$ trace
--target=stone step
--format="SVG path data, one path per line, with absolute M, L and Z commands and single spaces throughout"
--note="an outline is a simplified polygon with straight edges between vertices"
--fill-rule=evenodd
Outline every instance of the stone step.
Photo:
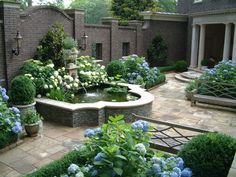
M 182 74 L 176 74 L 175 77 L 175 79 L 180 81 L 183 82 L 187 83 L 191 81 L 191 79 L 186 78 L 182 76 L 180 75 Z
M 198 72 L 199 73 L 203 73 L 204 71 L 198 68 L 193 68 L 189 67 L 188 70 L 191 71 Z
M 188 79 L 193 80 L 198 78 L 203 74 L 198 72 L 192 71 L 188 71 L 186 72 L 180 73 L 181 76 Z

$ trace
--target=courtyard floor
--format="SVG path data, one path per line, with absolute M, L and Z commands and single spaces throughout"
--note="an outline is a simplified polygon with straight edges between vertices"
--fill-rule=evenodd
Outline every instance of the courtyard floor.
M 186 84 L 174 79 L 174 73 L 167 74 L 167 83 L 151 91 L 149 91 L 155 95 L 155 100 L 153 104 L 153 112 L 151 116 L 152 118 L 174 123 L 207 129 L 226 133 L 236 137 L 236 112 L 225 110 L 218 107 L 214 107 L 207 105 L 198 105 L 194 107 L 190 107 L 190 102 L 185 99 L 184 91 Z M 59 158 L 64 154 L 72 149 L 75 144 L 81 143 L 84 139 L 83 132 L 87 127 L 72 128 L 59 125 L 55 123 L 44 121 L 44 127 L 41 135 L 35 138 L 25 138 L 23 143 L 15 148 L 6 152 L 0 154 L 0 177 L 13 177 L 20 176 L 51 162 Z

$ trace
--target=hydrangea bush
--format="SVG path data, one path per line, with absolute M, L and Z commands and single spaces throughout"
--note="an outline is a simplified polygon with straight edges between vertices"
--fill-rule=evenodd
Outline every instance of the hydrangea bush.
M 131 84 L 138 84 L 143 86 L 147 88 L 149 88 L 159 84 L 165 81 L 165 76 L 162 74 L 160 72 L 156 67 L 152 68 L 151 68 L 147 62 L 146 62 L 144 57 L 139 57 L 136 55 L 131 55 L 127 57 L 123 57 L 123 58 L 119 60 L 123 65 L 125 69 L 123 74 L 122 77 L 125 81 Z M 109 65 L 107 69 L 108 71 L 109 69 Z M 114 64 L 112 66 L 114 69 Z
M 198 91 L 200 94 L 216 96 L 230 98 L 235 98 L 236 96 L 235 88 L 236 82 L 236 65 L 233 65 L 231 61 L 222 61 L 213 68 L 212 69 L 208 69 L 204 72 L 202 76 L 194 82 L 190 83 L 189 84 L 186 89 L 186 90 L 190 91 L 196 88 L 198 82 L 196 81 L 201 81 L 206 82 L 206 83 L 198 85 Z
M 140 120 L 130 124 L 126 124 L 123 119 L 123 116 L 118 116 L 114 117 L 110 117 L 108 124 L 104 124 L 101 128 L 91 129 L 87 129 L 83 135 L 89 139 L 84 145 L 79 145 L 76 149 L 82 153 L 82 158 L 87 160 L 84 164 L 76 164 L 72 163 L 68 168 L 66 173 L 60 176 L 67 177 L 104 177 L 128 176 L 131 177 L 191 177 L 192 175 L 191 169 L 187 168 L 184 168 L 184 162 L 182 158 L 178 157 L 170 157 L 166 158 L 162 155 L 149 147 L 150 134 L 149 132 L 152 128 L 148 122 Z
M 0 149 L 12 143 L 17 140 L 18 135 L 22 132 L 22 129 L 20 117 L 20 110 L 15 107 L 10 107 L 10 109 L 7 105 L 7 102 L 9 98 L 7 94 L 6 89 L 0 86 Z

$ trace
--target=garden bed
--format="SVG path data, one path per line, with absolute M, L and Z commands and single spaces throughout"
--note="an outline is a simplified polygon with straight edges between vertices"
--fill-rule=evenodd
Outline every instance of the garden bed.
M 126 120 L 127 122 L 131 121 L 132 113 L 144 116 L 149 116 L 152 110 L 152 103 L 154 99 L 153 95 L 145 91 L 146 90 L 137 85 L 125 84 L 121 84 L 129 87 L 129 92 L 141 96 L 138 100 L 134 101 L 124 102 L 111 102 L 101 101 L 93 103 L 79 103 L 75 104 L 58 101 L 45 98 L 37 99 L 36 107 L 39 113 L 46 119 L 61 123 L 61 124 L 73 127 L 84 125 L 101 125 L 107 121 L 109 116 L 112 115 L 122 114 L 126 116 Z

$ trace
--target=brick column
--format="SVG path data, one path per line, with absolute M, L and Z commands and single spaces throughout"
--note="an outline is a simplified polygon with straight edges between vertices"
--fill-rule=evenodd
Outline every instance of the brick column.
M 18 66 L 17 61 L 20 57 L 20 55 L 16 56 L 12 54 L 12 49 L 16 47 L 16 43 L 14 38 L 16 37 L 17 30 L 19 30 L 20 18 L 20 4 L 15 2 L 0 1 L 0 13 L 2 14 L 3 28 L 3 38 L 4 36 L 3 42 L 4 50 L 3 55 L 5 62 L 5 71 L 6 85 L 9 86 L 10 80 L 15 76 L 18 71 Z
M 113 59 L 119 59 L 119 58 L 121 55 L 117 49 L 119 49 L 120 48 L 119 43 L 118 37 L 119 37 L 118 20 L 114 18 L 110 17 L 107 17 L 102 19 L 102 23 L 106 25 L 110 25 L 111 27 L 110 34 L 111 32 L 110 37 L 110 57 L 111 61 Z
M 131 26 L 135 26 L 136 28 L 136 42 L 135 40 L 136 44 L 136 54 L 140 56 L 142 55 L 143 42 L 142 27 L 142 22 L 140 21 L 132 20 L 134 21 L 130 21 L 129 24 Z

